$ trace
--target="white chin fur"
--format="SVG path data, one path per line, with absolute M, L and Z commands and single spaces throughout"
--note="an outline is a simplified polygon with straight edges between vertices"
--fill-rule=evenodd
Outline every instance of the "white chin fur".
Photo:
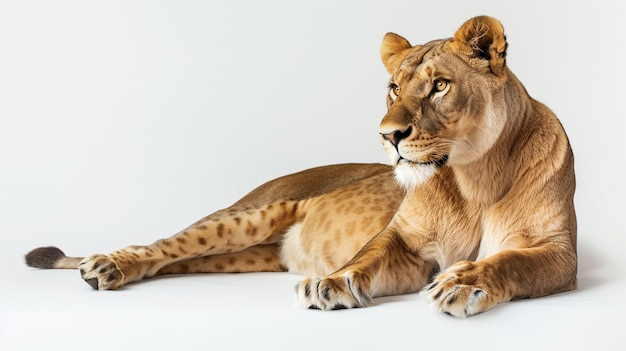
M 395 177 L 399 184 L 404 188 L 410 191 L 429 179 L 437 172 L 437 168 L 435 164 L 422 165 L 405 162 L 401 162 L 394 168 Z

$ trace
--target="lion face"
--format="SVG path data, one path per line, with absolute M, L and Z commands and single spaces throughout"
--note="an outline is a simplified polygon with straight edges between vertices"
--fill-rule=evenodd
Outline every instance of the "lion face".
M 387 100 L 388 111 L 380 124 L 380 132 L 385 150 L 394 165 L 397 179 L 404 187 L 414 187 L 429 178 L 445 165 L 454 166 L 468 164 L 482 157 L 494 145 L 501 133 L 506 121 L 505 101 L 501 92 L 506 77 L 504 66 L 504 51 L 494 55 L 490 54 L 491 46 L 497 44 L 506 49 L 506 44 L 495 43 L 498 36 L 494 29 L 488 26 L 477 27 L 466 23 L 456 34 L 454 39 L 438 40 L 419 46 L 413 46 L 405 39 L 393 33 L 386 34 L 380 54 L 391 76 Z M 499 23 L 488 23 L 496 28 Z M 486 36 L 491 36 L 492 40 L 484 40 Z

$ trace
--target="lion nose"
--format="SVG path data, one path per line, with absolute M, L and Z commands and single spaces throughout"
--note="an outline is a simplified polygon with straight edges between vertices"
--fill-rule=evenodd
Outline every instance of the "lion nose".
M 405 131 L 397 130 L 394 131 L 389 133 L 381 133 L 381 136 L 386 140 L 391 141 L 392 145 L 397 146 L 399 142 L 403 139 L 407 138 L 411 133 L 413 128 L 409 127 Z

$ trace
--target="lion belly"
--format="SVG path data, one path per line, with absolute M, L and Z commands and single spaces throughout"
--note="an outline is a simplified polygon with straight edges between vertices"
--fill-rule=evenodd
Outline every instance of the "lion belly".
M 315 198 L 303 202 L 305 216 L 287 231 L 281 247 L 281 262 L 290 272 L 317 277 L 330 274 L 345 265 L 371 238 L 382 230 L 390 221 L 402 199 L 404 193 L 397 185 L 392 173 L 386 173 L 349 185 Z

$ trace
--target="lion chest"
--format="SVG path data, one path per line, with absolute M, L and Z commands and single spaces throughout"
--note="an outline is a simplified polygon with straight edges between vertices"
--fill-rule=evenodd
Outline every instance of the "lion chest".
M 390 225 L 399 234 L 414 253 L 427 261 L 436 262 L 441 270 L 461 260 L 474 260 L 477 256 L 484 230 L 484 208 L 464 198 L 458 189 L 455 181 L 447 174 L 443 174 L 411 192 L 404 199 Z

